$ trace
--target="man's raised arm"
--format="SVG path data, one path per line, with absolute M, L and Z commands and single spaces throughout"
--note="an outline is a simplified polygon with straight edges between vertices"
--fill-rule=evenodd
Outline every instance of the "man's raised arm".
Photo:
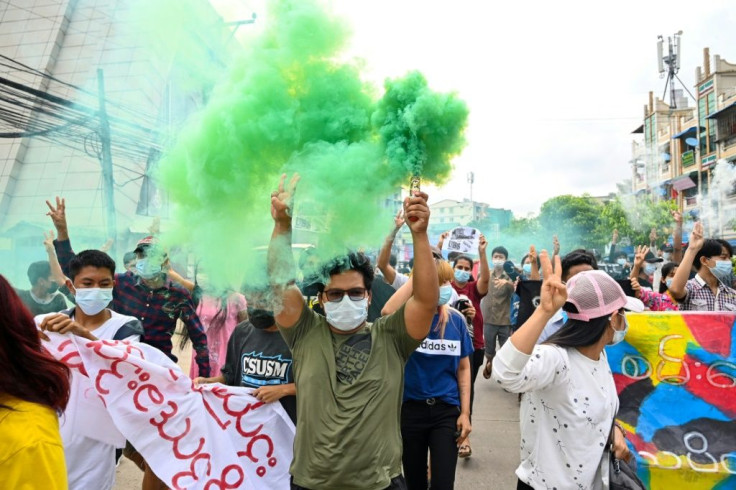
M 64 274 L 69 277 L 69 264 L 71 260 L 75 255 L 70 243 L 65 212 L 65 199 L 56 196 L 56 206 L 47 200 L 46 203 L 49 209 L 47 215 L 51 218 L 55 228 L 57 237 L 53 242 L 58 260 Z
M 415 191 L 414 195 L 404 200 L 404 214 L 406 218 L 406 222 L 411 231 L 414 250 L 413 294 L 407 303 L 404 312 L 404 316 L 407 333 L 416 340 L 424 339 L 428 335 L 433 317 L 438 307 L 439 288 L 437 270 L 430 246 L 427 231 L 430 213 L 427 203 L 427 194 Z
M 286 175 L 281 176 L 278 190 L 271 193 L 271 212 L 274 223 L 274 227 L 268 249 L 268 273 L 276 304 L 274 308 L 275 319 L 278 325 L 285 328 L 293 327 L 298 321 L 304 306 L 304 302 L 301 292 L 295 285 L 295 266 L 292 249 L 292 227 L 291 208 L 295 189 L 299 178 L 297 174 L 293 176 L 287 188 L 285 187 Z

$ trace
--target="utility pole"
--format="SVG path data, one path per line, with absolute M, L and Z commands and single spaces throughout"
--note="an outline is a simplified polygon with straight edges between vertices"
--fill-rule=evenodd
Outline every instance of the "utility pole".
M 470 193 L 471 215 L 471 222 L 475 222 L 475 207 L 473 199 L 473 192 L 474 176 L 474 172 L 470 171 L 467 175 L 467 182 L 469 183 L 470 189 Z
M 110 255 L 114 256 L 114 251 L 117 245 L 117 236 L 116 215 L 114 199 L 114 184 L 112 166 L 110 127 L 106 112 L 104 79 L 103 70 L 98 68 L 97 72 L 98 84 L 100 135 L 101 146 L 100 161 L 102 169 L 103 183 L 103 193 L 105 200 L 105 207 L 107 220 L 107 238 L 113 240 L 110 251 Z

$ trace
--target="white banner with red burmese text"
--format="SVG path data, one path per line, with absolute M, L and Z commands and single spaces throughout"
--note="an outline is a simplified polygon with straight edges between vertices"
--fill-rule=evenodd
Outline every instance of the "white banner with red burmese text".
M 88 341 L 77 336 L 48 333 L 50 340 L 44 344 L 54 357 L 69 365 L 79 385 L 68 408 L 67 429 L 106 442 L 121 440 L 120 433 L 138 450 L 159 478 L 173 489 L 289 489 L 289 468 L 293 455 L 294 426 L 280 403 L 265 404 L 250 395 L 250 389 L 213 384 L 196 387 L 177 365 L 157 349 L 144 344 L 122 341 Z

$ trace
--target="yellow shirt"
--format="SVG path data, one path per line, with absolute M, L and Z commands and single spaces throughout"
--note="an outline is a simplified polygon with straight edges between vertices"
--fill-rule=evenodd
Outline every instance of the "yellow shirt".
M 19 490 L 28 490 L 45 489 L 50 490 L 67 489 L 67 478 L 62 441 L 59 431 L 58 417 L 55 411 L 47 406 L 4 395 L 0 397 L 0 451 L 0 478 L 3 488 Z

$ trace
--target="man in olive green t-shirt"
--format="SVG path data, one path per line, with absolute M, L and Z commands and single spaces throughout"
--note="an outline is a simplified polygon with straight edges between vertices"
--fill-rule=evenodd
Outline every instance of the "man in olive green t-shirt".
M 320 292 L 320 299 L 325 309 L 325 318 L 308 309 L 299 290 L 293 284 L 294 270 L 291 249 L 291 217 L 290 203 L 298 178 L 292 179 L 289 190 L 285 189 L 285 176 L 271 198 L 271 209 L 274 225 L 268 256 L 270 280 L 282 309 L 275 314 L 276 324 L 292 351 L 294 361 L 298 419 L 291 472 L 294 490 L 377 490 L 406 488 L 401 472 L 400 410 L 403 391 L 404 366 L 409 356 L 427 335 L 438 304 L 438 282 L 436 269 L 427 234 L 429 211 L 426 194 L 418 192 L 404 201 L 404 210 L 414 243 L 414 296 L 399 310 L 370 324 L 366 323 L 371 285 L 374 275 L 370 261 L 361 253 L 352 253 L 333 264 L 328 273 L 329 279 Z

